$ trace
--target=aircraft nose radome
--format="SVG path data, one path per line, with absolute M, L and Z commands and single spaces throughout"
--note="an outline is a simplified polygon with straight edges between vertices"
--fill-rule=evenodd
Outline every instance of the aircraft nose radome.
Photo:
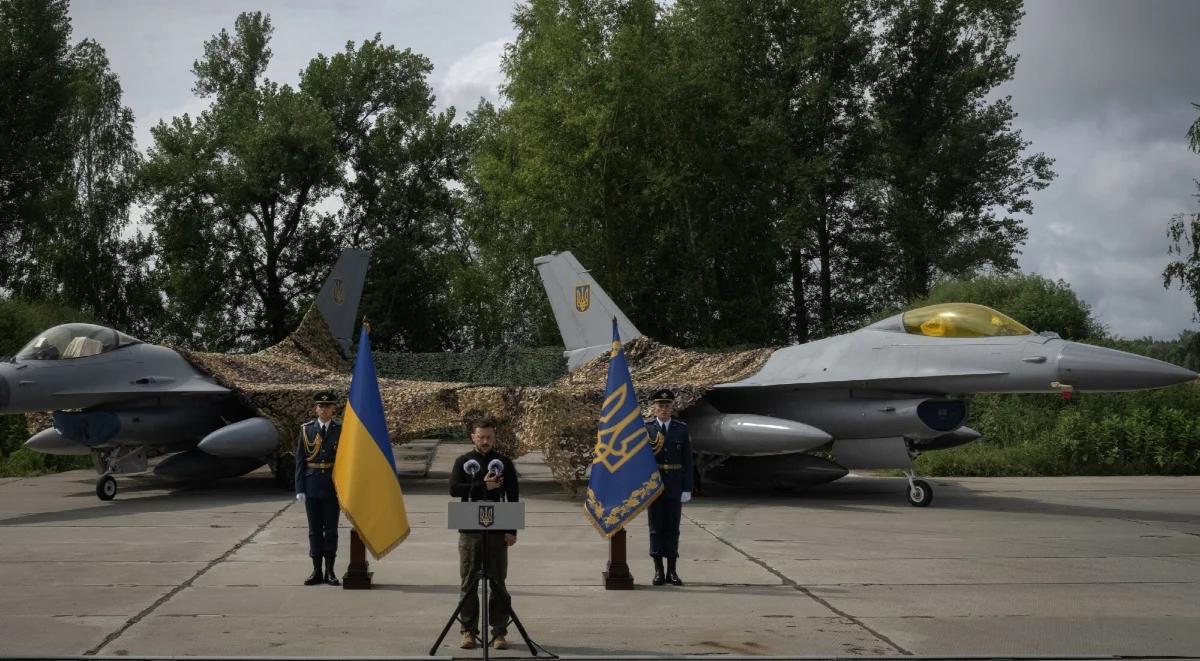
M 1195 380 L 1200 375 L 1187 369 L 1159 360 L 1117 350 L 1080 343 L 1066 342 L 1059 356 L 1059 372 L 1061 381 L 1080 390 L 1115 391 L 1159 388 Z

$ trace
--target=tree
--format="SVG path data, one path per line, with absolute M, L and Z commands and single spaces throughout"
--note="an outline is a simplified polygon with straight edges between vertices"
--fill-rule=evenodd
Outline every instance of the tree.
M 739 143 L 737 124 L 747 116 L 731 103 L 742 89 L 712 72 L 724 53 L 736 53 L 736 36 L 716 44 L 678 9 L 664 10 L 651 0 L 535 0 L 515 12 L 518 37 L 503 59 L 508 106 L 500 110 L 483 107 L 473 115 L 479 138 L 470 171 L 468 227 L 482 262 L 497 265 L 502 273 L 487 272 L 470 281 L 490 291 L 508 321 L 550 342 L 556 339 L 530 260 L 552 250 L 572 250 L 645 333 L 658 339 L 685 346 L 772 342 L 783 338 L 779 248 L 772 235 L 773 218 L 761 158 L 750 158 L 753 146 Z
M 72 153 L 68 130 L 72 73 L 69 59 L 71 30 L 66 0 L 15 0 L 0 4 L 0 89 L 5 90 L 0 96 L 0 247 L 6 257 L 0 261 L 0 287 L 22 291 L 32 288 L 25 283 L 36 271 L 31 249 L 41 233 L 53 224 L 64 204 L 62 192 L 46 183 L 60 181 L 70 162 Z
M 272 30 L 269 15 L 243 12 L 236 20 L 233 34 L 223 30 L 204 45 L 204 56 L 194 64 L 195 92 L 212 104 L 195 119 L 185 115 L 153 128 L 154 143 L 142 175 L 162 264 L 161 272 L 170 307 L 170 335 L 190 346 L 250 348 L 283 339 L 293 328 L 303 307 L 345 243 L 377 250 L 365 309 L 379 325 L 380 347 L 388 347 L 410 327 L 396 322 L 406 314 L 436 322 L 428 300 L 410 306 L 392 306 L 396 294 L 410 297 L 438 289 L 424 260 L 441 247 L 445 228 L 453 217 L 454 197 L 445 186 L 457 162 L 453 111 L 435 117 L 426 77 L 431 69 L 427 58 L 381 44 L 380 35 L 331 57 L 318 55 L 302 73 L 298 88 L 265 79 Z M 443 349 L 439 330 L 423 330 L 417 346 Z
M 910 308 L 949 302 L 966 302 L 988 306 L 1009 316 L 1036 332 L 1051 331 L 1068 340 L 1095 340 L 1106 336 L 1104 328 L 1094 317 L 1088 304 L 1079 299 L 1067 283 L 1061 280 L 1053 281 L 1036 274 L 1014 274 L 1010 275 L 983 275 L 965 279 L 945 281 L 934 286 L 928 296 L 912 302 Z
M 157 305 L 142 281 L 129 275 L 142 269 L 140 239 L 122 239 L 121 232 L 129 225 L 134 175 L 140 159 L 134 140 L 132 112 L 121 103 L 122 89 L 102 47 L 90 39 L 68 47 L 71 32 L 66 3 L 47 0 L 25 0 L 0 5 L 0 29 L 5 37 L 0 54 L 0 76 L 6 92 L 0 101 L 0 134 L 3 144 L 0 173 L 0 241 L 7 257 L 0 261 L 0 286 L 27 299 L 55 300 L 90 313 L 102 321 L 134 331 L 144 330 Z
M 462 347 L 461 321 L 448 293 L 453 274 L 461 265 L 464 248 L 459 223 L 461 195 L 446 184 L 460 179 L 467 153 L 466 130 L 455 123 L 455 109 L 433 113 L 433 95 L 426 79 L 433 69 L 427 57 L 383 45 L 379 34 L 356 48 L 351 42 L 341 54 L 315 57 L 301 76 L 301 90 L 319 101 L 333 117 L 338 161 L 355 174 L 340 181 L 338 191 L 344 205 L 340 219 L 351 244 L 371 246 L 375 250 L 362 309 L 371 320 L 375 345 L 385 350 L 436 351 Z
M 893 252 L 898 301 L 923 297 L 939 276 L 955 277 L 988 266 L 1002 271 L 1016 268 L 1015 254 L 1028 232 L 1013 214 L 1032 212 L 1028 193 L 1044 188 L 1053 177 L 1052 160 L 1042 154 L 1022 155 L 1029 142 L 1010 126 L 1015 114 L 1008 99 L 987 100 L 994 88 L 1012 77 L 1017 57 L 1007 51 L 1022 14 L 1020 0 L 981 2 L 922 0 L 882 0 L 881 69 L 874 91 L 881 173 L 886 177 L 881 199 Z
M 1164 288 L 1169 288 L 1177 281 L 1180 289 L 1191 293 L 1195 309 L 1194 319 L 1200 320 L 1200 213 L 1181 213 L 1173 215 L 1168 224 L 1168 236 L 1170 243 L 1167 253 L 1179 257 L 1168 264 L 1163 273 Z M 1189 149 L 1200 154 L 1200 117 L 1189 128 L 1187 134 Z M 1197 188 L 1196 198 L 1200 200 L 1200 178 L 1193 181 Z M 1200 104 L 1193 104 L 1195 109 L 1200 110 Z

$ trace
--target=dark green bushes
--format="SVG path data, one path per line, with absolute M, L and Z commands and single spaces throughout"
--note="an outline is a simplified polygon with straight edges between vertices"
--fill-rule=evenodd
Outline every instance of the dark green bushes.
M 1130 393 L 1077 394 L 1071 402 L 1049 395 L 983 395 L 972 398 L 969 425 L 984 434 L 984 438 L 966 446 L 922 455 L 917 462 L 919 471 L 930 475 L 1025 476 L 1056 475 L 1151 474 L 1175 475 L 1200 473 L 1200 386 L 1186 384 L 1160 390 Z

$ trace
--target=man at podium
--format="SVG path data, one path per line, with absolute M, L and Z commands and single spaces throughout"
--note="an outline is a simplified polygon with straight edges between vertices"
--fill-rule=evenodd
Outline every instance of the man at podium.
M 489 592 L 488 617 L 492 630 L 494 649 L 507 649 L 508 595 L 504 585 L 507 567 L 507 547 L 516 543 L 516 530 L 494 531 L 488 533 L 460 530 L 458 549 L 460 558 L 461 591 L 464 604 L 460 614 L 462 640 L 461 649 L 474 649 L 478 644 L 478 626 L 479 608 L 476 577 L 485 556 L 483 544 L 487 544 L 487 573 L 494 579 L 497 588 Z M 496 428 L 494 421 L 485 417 L 471 423 L 471 440 L 475 448 L 456 459 L 450 476 L 450 494 L 464 501 L 502 501 L 515 502 L 519 500 L 518 477 L 512 461 L 495 450 Z

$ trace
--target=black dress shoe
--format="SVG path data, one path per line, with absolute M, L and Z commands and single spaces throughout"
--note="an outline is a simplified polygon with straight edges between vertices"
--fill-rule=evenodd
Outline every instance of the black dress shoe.
M 652 585 L 656 586 L 660 586 L 664 585 L 664 575 L 660 572 L 656 572 L 652 580 Z
M 341 584 L 339 580 L 333 570 L 330 569 L 326 571 L 324 581 L 327 585 L 337 586 Z
M 304 581 L 304 585 L 308 586 L 315 585 L 319 584 L 323 582 L 321 575 L 319 571 L 315 571 Z
M 671 572 L 667 574 L 666 580 L 671 584 L 677 586 L 682 586 L 683 584 L 682 580 L 678 576 L 675 572 Z

